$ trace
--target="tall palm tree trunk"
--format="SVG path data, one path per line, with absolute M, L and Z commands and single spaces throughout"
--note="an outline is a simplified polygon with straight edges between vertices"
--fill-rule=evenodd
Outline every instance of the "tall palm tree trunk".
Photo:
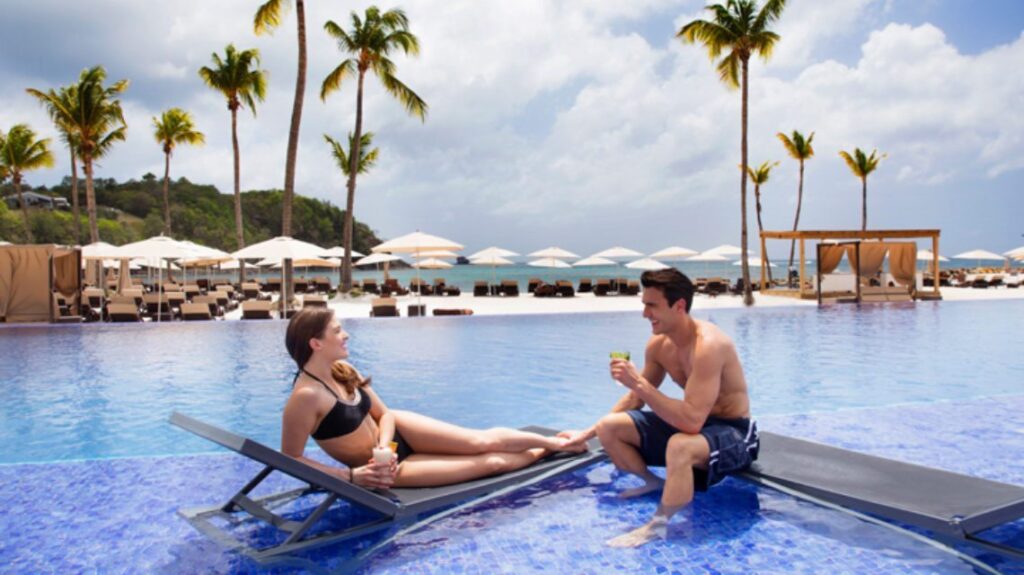
M 169 173 L 170 151 L 165 148 L 165 173 L 163 185 L 164 226 L 163 231 L 165 236 L 170 236 L 171 232 L 171 221 L 169 205 Z
M 761 216 L 762 207 L 761 206 L 759 188 L 759 184 L 755 184 L 754 194 L 755 193 L 756 212 L 759 234 L 763 233 L 763 228 Z M 771 265 L 767 253 L 761 253 L 766 266 L 769 285 L 772 281 Z
M 307 57 L 306 48 L 306 34 L 304 18 L 304 0 L 296 0 L 296 12 L 298 31 L 298 67 L 287 151 L 284 194 L 282 212 L 282 236 L 292 236 L 294 186 L 297 157 L 297 152 L 306 78 Z
M 21 174 L 15 173 L 12 180 L 17 196 L 18 197 L 23 218 L 23 225 L 26 239 L 26 243 L 34 243 L 33 236 L 31 232 L 29 221 L 29 216 L 26 203 L 23 196 L 21 185 Z
M 345 254 L 343 264 L 342 288 L 346 292 L 350 290 L 352 285 L 352 260 L 351 255 L 352 245 L 354 200 L 358 167 L 358 160 L 360 156 L 360 148 L 363 102 L 363 96 L 365 72 L 360 70 L 358 85 L 356 123 L 350 153 L 349 164 L 349 176 L 347 184 L 347 198 L 343 232 L 344 236 L 343 243 Z
M 751 306 L 754 302 L 750 280 L 748 253 L 747 210 L 746 200 L 748 159 L 747 138 L 748 108 L 748 57 L 741 60 L 742 66 L 742 76 L 741 159 L 742 164 L 741 177 L 741 239 L 742 259 L 743 299 L 744 305 Z
M 73 228 L 75 236 L 75 243 L 80 245 L 81 241 L 80 209 L 78 187 L 77 161 L 74 149 L 69 148 L 71 157 L 72 190 L 71 188 L 73 219 Z
M 282 236 L 293 236 L 292 228 L 294 192 L 297 152 L 306 77 L 307 56 L 306 51 L 306 38 L 304 16 L 304 0 L 296 0 L 296 6 L 298 49 L 298 66 L 287 152 L 284 195 L 282 210 Z M 293 279 L 293 263 L 289 258 L 283 262 L 284 284 L 283 288 L 285 300 L 290 302 L 292 297 Z
M 867 180 L 866 176 L 861 178 L 862 180 L 862 231 L 866 231 L 867 227 Z
M 239 148 L 237 134 L 237 105 L 233 101 L 231 107 L 232 132 L 234 184 L 234 208 L 235 216 L 237 245 L 239 250 L 245 247 L 244 238 L 240 191 L 240 165 Z
M 794 232 L 798 230 L 798 226 L 802 204 L 802 192 L 804 176 L 804 160 L 800 158 L 799 165 L 798 201 L 793 228 Z M 789 274 L 789 270 L 792 270 L 795 253 L 795 238 L 791 242 L 791 246 L 787 270 L 787 274 Z M 791 280 L 787 280 L 787 283 L 791 284 Z
M 86 153 L 82 159 L 83 163 L 83 170 L 86 176 L 86 199 L 87 209 L 90 231 L 90 243 L 94 243 L 99 241 L 97 213 L 93 176 L 93 166 L 91 153 Z

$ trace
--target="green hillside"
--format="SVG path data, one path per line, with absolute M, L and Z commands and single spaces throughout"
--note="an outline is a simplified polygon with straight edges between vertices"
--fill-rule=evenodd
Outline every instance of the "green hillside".
M 162 182 L 150 173 L 140 179 L 120 183 L 113 179 L 96 178 L 95 188 L 98 210 L 100 240 L 119 245 L 157 235 L 162 231 Z M 172 234 L 176 239 L 189 240 L 230 252 L 237 249 L 234 230 L 233 196 L 219 193 L 213 185 L 194 184 L 183 177 L 170 183 Z M 293 210 L 293 230 L 296 238 L 326 247 L 341 245 L 344 211 L 330 203 L 296 195 Z M 241 193 L 246 245 L 280 235 L 282 193 L 279 189 Z M 30 222 L 36 243 L 74 244 L 73 218 L 70 211 L 30 209 Z M 20 210 L 9 209 L 0 201 L 0 239 L 17 243 L 24 241 Z M 352 248 L 365 254 L 380 241 L 373 230 L 356 219 Z M 71 201 L 70 178 L 66 178 L 59 186 L 31 188 L 38 193 L 64 197 Z M 85 181 L 79 181 L 83 243 L 88 243 L 88 224 L 85 209 Z M 12 185 L 0 186 L 0 196 L 13 195 Z

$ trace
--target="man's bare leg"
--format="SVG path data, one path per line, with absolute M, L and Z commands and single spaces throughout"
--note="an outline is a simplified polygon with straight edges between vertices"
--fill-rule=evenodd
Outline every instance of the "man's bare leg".
M 654 516 L 647 524 L 628 533 L 609 540 L 607 544 L 613 547 L 636 547 L 657 539 L 667 537 L 667 525 L 673 515 L 692 501 L 694 488 L 693 479 L 693 466 L 705 467 L 709 459 L 710 450 L 706 439 L 700 434 L 693 435 L 676 433 L 669 441 L 666 451 L 666 466 L 667 478 L 665 482 L 661 502 Z
M 639 476 L 644 482 L 643 486 L 627 489 L 618 494 L 620 498 L 632 498 L 661 489 L 664 483 L 662 479 L 650 472 L 639 452 L 640 442 L 640 436 L 632 419 L 627 413 L 614 413 L 606 416 L 599 421 L 597 427 L 597 434 L 604 449 L 618 469 Z

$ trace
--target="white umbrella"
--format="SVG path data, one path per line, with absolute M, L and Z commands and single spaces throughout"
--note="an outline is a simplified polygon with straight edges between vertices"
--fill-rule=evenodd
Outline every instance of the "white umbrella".
M 319 267 L 336 268 L 340 266 L 339 260 L 315 258 L 308 258 L 304 259 L 293 260 L 293 265 L 296 267 Z M 272 267 L 279 268 L 283 266 L 283 262 L 278 262 L 273 264 Z
M 81 252 L 83 260 L 98 259 L 116 259 L 120 257 L 117 246 L 114 246 L 106 242 L 99 241 L 81 247 Z
M 652 254 L 648 257 L 659 259 L 684 259 L 698 254 L 699 252 L 684 247 L 676 246 L 670 246 Z
M 927 249 L 918 250 L 916 257 L 917 261 L 933 261 L 934 257 L 933 252 Z M 939 255 L 938 259 L 941 262 L 948 262 L 949 258 Z
M 358 266 L 383 263 L 395 261 L 402 261 L 401 257 L 396 255 L 384 253 L 376 253 L 364 257 L 354 262 L 353 265 Z
M 454 265 L 436 258 L 427 258 L 416 263 L 412 266 L 418 269 L 450 269 Z
M 545 257 L 527 263 L 529 265 L 535 267 L 560 268 L 571 268 L 570 264 L 562 260 L 552 257 Z
M 575 259 L 580 257 L 580 256 L 561 248 L 552 246 L 533 252 L 529 254 L 530 257 L 564 259 L 568 258 Z M 548 267 L 558 267 L 556 266 L 545 266 Z
M 573 267 L 592 266 L 601 266 L 616 265 L 618 264 L 614 261 L 605 257 L 592 256 L 577 261 L 572 264 Z
M 14 245 L 10 242 L 4 241 L 0 241 L 0 246 L 10 245 Z
M 116 249 L 119 258 L 145 258 L 150 261 L 155 259 L 158 261 L 165 260 L 182 259 L 195 255 L 195 248 L 166 236 L 160 235 L 144 240 L 123 245 Z M 162 285 L 162 265 L 158 265 L 158 285 Z M 162 313 L 158 312 L 157 317 L 158 324 L 161 320 Z M 158 298 L 158 306 L 162 306 L 161 298 Z M 163 292 L 160 288 L 157 293 L 162 296 Z
M 475 265 L 488 265 L 492 267 L 492 282 L 496 284 L 496 266 L 511 265 L 514 263 L 504 257 L 493 255 L 486 255 L 478 257 L 474 259 L 470 259 L 470 264 Z
M 410 253 L 415 255 L 418 260 L 421 252 L 441 250 L 461 251 L 465 247 L 451 240 L 417 231 L 382 243 L 372 248 L 373 253 L 385 252 L 390 253 Z M 417 290 L 417 306 L 421 305 L 421 290 Z M 419 269 L 417 266 L 417 284 L 420 279 Z
M 625 267 L 632 269 L 651 270 L 660 270 L 669 268 L 670 266 L 651 258 L 642 258 L 625 264 Z
M 344 248 L 341 246 L 336 246 L 329 249 L 323 251 L 320 255 L 327 257 L 337 257 L 342 258 L 345 254 Z M 353 249 L 351 251 L 351 255 L 352 259 L 364 257 L 365 254 L 363 254 Z
M 705 262 L 705 275 L 708 275 L 710 264 L 710 262 L 725 262 L 730 260 L 722 255 L 708 251 L 689 258 L 685 261 L 692 262 Z
M 513 257 L 521 255 L 516 252 L 494 246 L 476 252 L 467 258 L 471 260 L 487 257 L 497 257 L 504 258 Z
M 736 246 L 724 244 L 703 252 L 706 254 L 715 254 L 723 256 L 737 256 L 742 254 L 742 249 Z
M 980 262 L 983 260 L 994 261 L 1001 261 L 1005 259 L 1004 256 L 980 249 L 956 254 L 954 258 L 958 259 L 977 260 L 977 267 L 981 267 Z
M 309 259 L 321 257 L 325 250 L 317 245 L 299 240 L 286 236 L 279 236 L 247 247 L 229 254 L 236 259 L 254 259 L 280 261 L 284 259 Z
M 643 256 L 643 254 L 634 250 L 620 246 L 616 246 L 602 251 L 595 254 L 591 257 L 608 258 L 634 258 Z
M 383 252 L 394 253 L 419 253 L 434 250 L 448 250 L 459 251 L 465 248 L 462 245 L 447 239 L 417 231 L 382 243 L 372 248 L 372 252 L 377 253 Z
M 447 250 L 428 250 L 430 251 L 420 252 L 417 256 L 423 258 L 452 259 L 459 258 L 458 254 L 454 253 L 453 251 Z
M 759 267 L 762 265 L 762 261 L 760 257 L 756 256 L 750 256 L 748 260 L 749 265 Z M 732 265 L 737 266 L 742 266 L 742 260 L 739 260 L 732 263 Z M 768 265 L 770 267 L 777 267 L 776 264 L 769 262 Z
M 1021 257 L 1024 257 L 1024 246 L 1022 246 L 1006 252 L 1003 255 L 1011 258 L 1018 259 Z

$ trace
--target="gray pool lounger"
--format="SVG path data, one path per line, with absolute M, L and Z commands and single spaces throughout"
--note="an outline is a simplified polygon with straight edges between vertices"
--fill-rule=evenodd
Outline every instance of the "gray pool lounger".
M 978 534 L 986 530 L 1024 517 L 1024 487 L 1002 483 L 860 453 L 772 433 L 761 432 L 759 460 L 743 475 L 749 480 L 763 484 L 776 483 L 792 490 L 845 507 L 928 530 L 946 542 L 965 542 L 1017 559 L 1024 558 L 1024 550 L 981 538 Z
M 520 470 L 497 476 L 443 487 L 394 489 L 380 492 L 366 489 L 341 480 L 260 443 L 176 412 L 170 418 L 171 423 L 260 463 L 266 466 L 225 504 L 207 508 L 182 509 L 178 512 L 196 528 L 224 546 L 237 550 L 259 561 L 307 548 L 343 540 L 412 521 L 422 514 L 432 512 L 444 507 L 516 486 L 522 487 L 539 480 L 595 463 L 605 457 L 595 439 L 590 443 L 591 450 L 583 454 L 548 458 Z M 260 519 L 289 534 L 281 544 L 258 550 L 232 537 L 217 525 L 234 516 L 239 510 Z M 309 530 L 339 498 L 378 512 L 384 516 L 344 530 L 307 536 Z M 249 493 L 275 470 L 306 483 L 306 487 L 258 498 L 250 498 Z M 325 492 L 328 496 L 301 521 L 291 520 L 275 513 L 271 509 L 308 494 Z M 526 431 L 553 434 L 553 430 L 537 427 L 526 427 Z

